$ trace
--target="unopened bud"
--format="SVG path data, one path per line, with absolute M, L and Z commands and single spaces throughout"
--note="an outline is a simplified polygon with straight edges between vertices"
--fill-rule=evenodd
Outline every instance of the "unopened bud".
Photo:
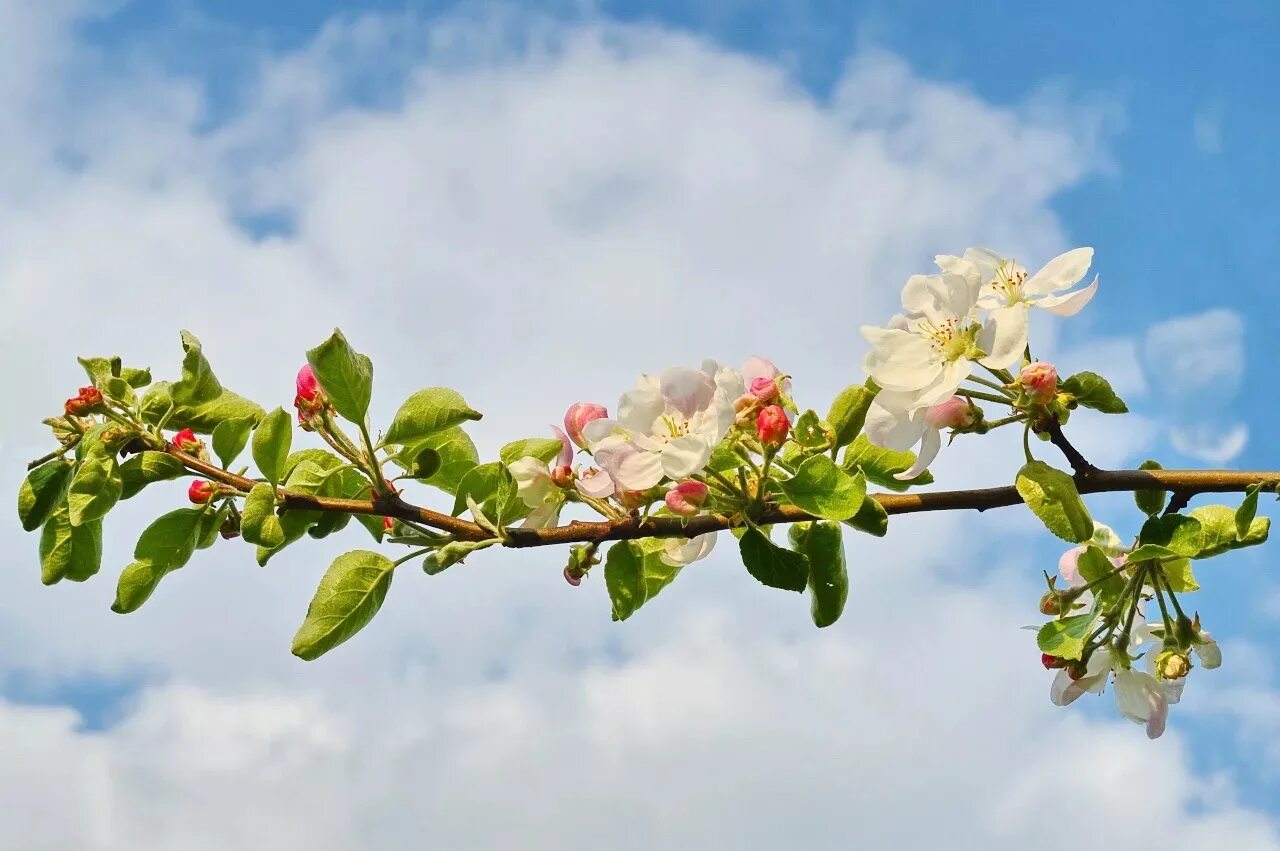
M 959 396 L 953 396 L 948 399 L 927 409 L 925 416 L 928 424 L 937 429 L 947 428 L 961 430 L 971 427 L 977 421 L 977 413 L 967 400 Z
M 1046 615 L 1055 616 L 1062 613 L 1063 609 L 1061 595 L 1058 591 L 1049 591 L 1044 594 L 1040 600 L 1039 609 L 1041 613 Z
M 84 416 L 101 409 L 104 404 L 103 396 L 97 388 L 92 386 L 86 386 L 79 389 L 77 396 L 67 400 L 64 404 L 65 414 L 72 416 Z
M 575 476 L 573 469 L 570 465 L 565 464 L 554 467 L 550 473 L 551 480 L 554 485 L 561 488 L 569 487 L 573 483 Z
M 760 376 L 752 380 L 749 390 L 751 396 L 763 402 L 770 402 L 777 398 L 779 394 L 779 390 L 776 378 Z
M 191 454 L 199 453 L 203 445 L 191 428 L 185 428 L 174 435 L 171 441 L 171 445 L 178 450 Z
M 231 514 L 226 517 L 220 527 L 219 532 L 222 538 L 227 540 L 239 537 L 240 533 L 240 520 L 237 515 Z
M 1155 658 L 1155 672 L 1159 678 L 1167 680 L 1176 680 L 1185 677 L 1191 669 L 1191 663 L 1185 652 L 1174 648 L 1163 649 Z
M 571 565 L 565 567 L 563 574 L 565 579 L 571 586 L 578 587 L 581 583 L 582 579 L 585 574 L 575 571 L 574 567 Z
M 311 365 L 306 363 L 299 371 L 296 378 L 296 399 L 306 403 L 314 402 L 323 392 L 318 380 Z
M 579 402 L 574 404 L 569 408 L 564 417 L 564 429 L 574 444 L 582 448 L 588 448 L 583 436 L 583 428 L 589 423 L 598 419 L 607 418 L 608 414 L 606 407 L 595 403 Z
M 199 479 L 192 482 L 189 487 L 188 494 L 189 499 L 193 504 L 202 505 L 207 503 L 217 495 L 217 487 L 211 482 L 203 479 Z
M 1042 653 L 1042 665 L 1049 670 L 1065 668 L 1068 666 L 1068 661 L 1062 658 L 1046 653 Z
M 618 500 L 626 510 L 636 510 L 654 502 L 656 498 L 652 490 L 623 490 L 615 494 Z
M 1046 404 L 1054 399 L 1058 392 L 1059 376 L 1054 366 L 1046 362 L 1038 361 L 1025 366 L 1020 373 L 1020 383 L 1024 391 L 1031 400 L 1039 404 Z
M 665 504 L 675 514 L 686 517 L 696 515 L 705 501 L 709 492 L 709 488 L 705 483 L 694 480 L 686 480 L 676 484 L 665 494 Z
M 779 405 L 771 405 L 761 410 L 756 419 L 756 432 L 761 443 L 768 447 L 776 449 L 782 446 L 786 439 L 790 429 L 790 423 L 784 410 Z

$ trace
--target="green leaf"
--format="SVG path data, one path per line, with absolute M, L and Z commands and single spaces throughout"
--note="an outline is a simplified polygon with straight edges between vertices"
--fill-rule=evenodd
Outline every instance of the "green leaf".
M 470 408 L 458 392 L 447 388 L 433 387 L 417 391 L 404 402 L 396 414 L 384 438 L 384 443 L 404 445 L 419 443 L 425 438 L 470 420 L 480 420 L 481 414 Z
M 1137 564 L 1146 561 L 1181 558 L 1182 556 L 1165 546 L 1156 544 L 1142 544 L 1127 554 L 1126 561 L 1131 564 Z
M 530 510 L 519 497 L 514 481 L 506 467 L 499 462 L 491 462 L 475 467 L 465 475 L 458 488 L 452 514 L 457 517 L 466 509 L 468 496 L 478 504 L 485 515 L 499 525 L 507 525 L 527 515 Z
M 558 457 L 562 450 L 562 443 L 559 439 L 543 438 L 528 438 L 508 443 L 501 448 L 499 455 L 503 464 L 509 465 L 525 457 L 533 457 L 545 464 L 549 464 Z
M 1162 490 L 1139 490 L 1134 492 L 1134 499 L 1139 509 L 1150 516 L 1156 516 L 1164 509 L 1167 499 L 1167 493 Z M 1154 460 L 1146 460 L 1139 466 L 1139 470 L 1163 470 L 1162 464 Z
M 40 528 L 63 500 L 64 493 L 73 468 L 71 463 L 63 459 L 55 459 L 32 470 L 27 476 L 19 490 L 18 513 L 24 531 L 33 531 Z
M 288 490 L 306 494 L 321 495 L 337 469 L 343 465 L 343 460 L 337 456 L 320 449 L 306 449 L 294 453 L 286 460 L 284 486 Z M 284 533 L 284 542 L 275 547 L 259 546 L 256 554 L 259 565 L 265 566 L 274 555 L 290 544 L 300 539 L 316 524 L 322 522 L 325 515 L 319 511 L 307 509 L 291 509 L 278 516 Z
M 259 483 L 254 486 L 244 501 L 242 510 L 241 533 L 244 540 L 249 543 L 270 548 L 280 547 L 285 542 L 285 534 L 279 518 L 275 512 L 276 503 L 274 486 L 266 483 Z
M 867 480 L 895 491 L 904 491 L 913 486 L 931 484 L 934 480 L 932 474 L 927 470 L 910 481 L 904 481 L 894 478 L 895 474 L 905 472 L 914 464 L 916 457 L 913 452 L 892 450 L 874 446 L 864 433 L 858 436 L 846 451 L 842 463 L 843 468 L 850 472 L 863 471 Z
M 171 386 L 170 394 L 176 406 L 192 408 L 217 400 L 225 391 L 214 374 L 208 361 L 203 354 L 201 343 L 195 336 L 184 330 L 180 334 L 184 353 L 182 377 Z
M 197 534 L 197 549 L 206 549 L 212 546 L 218 538 L 223 523 L 230 514 L 232 504 L 228 501 L 222 504 L 216 511 L 203 511 Z
M 143 531 L 134 550 L 134 562 L 125 568 L 119 579 L 116 598 L 111 611 L 122 614 L 133 612 L 146 602 L 165 575 L 184 566 L 193 554 L 198 542 L 204 510 L 199 509 L 178 509 L 161 516 Z
M 861 433 L 868 410 L 878 391 L 871 386 L 854 384 L 844 389 L 835 399 L 826 418 L 835 431 L 835 447 L 850 445 Z
M 1061 383 L 1060 392 L 1069 394 L 1081 405 L 1105 413 L 1114 414 L 1127 413 L 1128 409 L 1124 402 L 1115 394 L 1109 382 L 1095 373 L 1086 371 L 1075 374 Z
M 313 660 L 349 639 L 367 624 L 379 610 L 389 589 L 395 564 L 377 552 L 357 550 L 340 555 L 326 571 L 310 604 L 304 621 L 293 639 L 292 653 L 305 660 Z
M 1186 558 L 1181 558 L 1161 563 L 1164 575 L 1171 589 L 1176 593 L 1187 593 L 1199 590 L 1200 586 L 1195 578 L 1190 560 Z
M 159 451 L 146 450 L 129 458 L 118 466 L 122 483 L 121 499 L 130 499 L 148 485 L 156 482 L 180 478 L 187 472 L 182 463 L 169 454 Z
M 470 438 L 461 428 L 454 427 L 434 434 L 420 442 L 405 447 L 392 459 L 407 471 L 411 471 L 415 460 L 423 449 L 433 449 L 440 457 L 440 468 L 431 476 L 419 480 L 454 495 L 464 476 L 479 463 L 478 451 Z
M 809 573 L 809 561 L 803 554 L 779 547 L 757 528 L 748 528 L 739 541 L 740 553 L 748 572 L 759 581 L 768 586 L 802 593 L 807 587 Z
M 121 358 L 117 356 L 112 358 L 98 357 L 77 359 L 94 385 L 106 394 L 109 384 L 122 380 L 130 389 L 138 389 L 149 385 L 152 381 L 149 369 L 139 369 L 122 366 Z
M 425 557 L 423 565 L 424 572 L 431 576 L 442 572 L 453 565 L 464 561 L 471 553 L 490 547 L 497 543 L 497 540 L 476 541 L 459 541 L 451 542 L 430 553 Z
M 327 340 L 306 354 L 318 381 L 337 413 L 352 422 L 361 424 L 365 422 L 372 392 L 373 368 L 371 360 L 351 347 L 340 330 L 336 329 Z
M 1115 570 L 1115 566 L 1101 549 L 1093 545 L 1089 545 L 1079 558 L 1078 565 L 1080 576 L 1089 583 L 1098 583 L 1091 588 L 1096 597 L 1103 601 L 1104 605 L 1119 599 L 1126 585 L 1124 578 L 1118 573 L 1107 576 Z
M 1245 538 L 1249 533 L 1256 515 L 1260 491 L 1262 486 L 1258 484 L 1249 487 L 1244 498 L 1235 515 L 1235 520 L 1238 538 Z
M 255 463 L 266 479 L 273 484 L 278 484 L 285 471 L 285 466 L 291 448 L 292 436 L 292 417 L 280 407 L 263 417 L 253 435 L 252 454 Z
M 1207 558 L 1238 548 L 1263 543 L 1269 534 L 1269 518 L 1259 518 L 1252 521 L 1244 535 L 1239 534 L 1237 525 L 1236 510 L 1224 505 L 1209 505 L 1193 509 L 1187 513 L 1200 524 L 1202 535 L 1198 542 L 1200 546 L 1197 553 L 1183 553 L 1193 558 Z
M 254 420 L 250 418 L 239 418 L 225 420 L 217 424 L 212 431 L 212 446 L 224 469 L 229 467 L 245 448 L 254 425 Z
M 605 563 L 605 580 L 612 604 L 613 619 L 619 621 L 627 620 L 647 599 L 647 589 L 643 569 L 643 556 L 638 547 L 630 541 L 620 541 L 612 546 L 608 551 Z
M 643 555 L 643 568 L 645 587 L 645 604 L 653 599 L 681 573 L 683 565 L 671 565 L 662 561 L 663 547 L 663 539 L 646 539 L 635 543 L 640 549 Z
M 809 565 L 808 588 L 811 599 L 811 615 L 816 626 L 822 628 L 835 623 L 843 612 L 848 596 L 849 581 L 845 561 L 842 534 L 839 524 L 829 521 L 820 521 L 812 523 L 800 523 L 792 525 L 789 533 L 793 548 L 807 557 Z
M 184 330 L 181 336 L 184 353 L 182 376 L 177 382 L 159 382 L 153 385 L 141 399 L 139 405 L 143 420 L 154 425 L 164 420 L 167 427 L 174 429 L 190 428 L 195 432 L 209 434 L 222 422 L 232 419 L 249 419 L 256 423 L 265 413 L 260 406 L 223 387 L 215 376 L 209 363 L 203 354 L 199 339 Z
M 1094 530 L 1094 524 L 1070 476 L 1041 461 L 1033 461 L 1024 465 L 1017 475 L 1015 486 L 1022 499 L 1051 532 L 1067 541 L 1078 543 L 1090 540 Z
M 875 498 L 867 498 L 854 516 L 843 521 L 848 525 L 877 537 L 883 537 L 887 534 L 889 517 L 883 506 Z
M 1041 627 L 1037 635 L 1037 643 L 1042 652 L 1062 659 L 1079 660 L 1083 652 L 1085 643 L 1092 632 L 1100 611 L 1100 606 L 1096 604 L 1089 612 L 1065 617 L 1048 622 Z
M 811 452 L 826 449 L 833 445 L 835 434 L 834 428 L 828 423 L 819 420 L 815 410 L 806 410 L 797 419 L 791 431 L 792 438 L 805 449 Z
M 862 474 L 851 475 L 839 467 L 827 455 L 817 455 L 804 460 L 793 477 L 781 483 L 781 488 L 793 505 L 822 518 L 834 520 L 843 520 L 851 518 L 859 511 L 866 497 L 866 482 Z
M 1154 554 L 1155 550 L 1145 550 L 1147 546 L 1161 547 L 1177 557 L 1195 557 L 1204 546 L 1204 529 L 1196 518 L 1177 514 L 1149 518 L 1144 524 L 1139 535 L 1139 548 Z M 1165 554 L 1153 557 L 1165 558 Z
M 70 525 L 67 507 L 64 502 L 57 506 L 46 522 L 42 531 L 39 549 L 42 569 L 42 584 L 52 585 L 66 578 L 81 583 L 97 573 L 100 567 L 102 550 L 101 521 L 90 521 L 76 527 Z
M 123 485 L 115 455 L 101 447 L 87 456 L 79 465 L 72 476 L 68 492 L 69 519 L 74 527 L 98 519 L 106 515 L 121 497 Z

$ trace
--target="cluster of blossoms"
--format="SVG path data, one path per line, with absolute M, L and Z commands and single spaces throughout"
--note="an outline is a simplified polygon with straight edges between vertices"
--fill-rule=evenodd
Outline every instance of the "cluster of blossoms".
M 688 518 L 705 510 L 720 475 L 707 469 L 716 450 L 770 456 L 784 444 L 793 422 L 789 379 L 768 360 L 752 356 L 739 371 L 708 359 L 699 370 L 673 366 L 657 376 L 643 375 L 634 389 L 621 396 L 614 419 L 603 405 L 587 402 L 574 403 L 565 414 L 563 430 L 552 427 L 563 446 L 560 455 L 549 464 L 535 457 L 524 457 L 508 465 L 521 497 L 532 511 L 523 525 L 536 529 L 556 524 L 565 501 L 582 501 L 609 517 L 650 510 L 659 503 L 658 513 Z M 715 545 L 715 532 L 687 539 L 667 539 L 661 560 L 672 566 L 682 566 L 707 556 Z M 574 466 L 574 444 L 589 455 L 590 461 Z M 581 576 L 566 574 L 573 581 Z
M 1198 613 L 1188 619 L 1177 600 L 1174 577 L 1189 569 L 1186 558 L 1167 563 L 1152 562 L 1128 563 L 1134 549 L 1125 547 L 1112 529 L 1099 523 L 1089 544 L 1075 547 L 1064 553 L 1041 603 L 1041 611 L 1087 625 L 1088 635 L 1078 636 L 1070 658 L 1045 652 L 1041 658 L 1045 668 L 1057 671 L 1049 694 L 1054 705 L 1067 706 L 1085 693 L 1102 694 L 1111 681 L 1120 714 L 1145 727 L 1149 738 L 1158 738 L 1164 731 L 1170 706 L 1179 702 L 1194 655 L 1205 669 L 1218 668 L 1223 657 L 1211 634 L 1201 627 Z M 1147 621 L 1148 605 L 1154 599 L 1158 602 L 1160 620 Z M 1102 554 L 1089 569 L 1082 566 L 1082 560 L 1090 550 Z M 1065 583 L 1065 589 L 1056 588 L 1057 577 Z M 1134 665 L 1143 659 L 1145 671 Z
M 989 386 L 991 382 L 971 375 L 976 364 L 1004 382 L 1004 387 L 1022 390 L 1024 401 L 1044 405 L 1053 399 L 1058 390 L 1057 375 L 1052 366 L 1031 361 L 1028 339 L 1028 315 L 1033 306 L 1063 317 L 1078 313 L 1096 293 L 1097 279 L 1082 289 L 1070 291 L 1086 275 L 1092 259 L 1093 249 L 1085 247 L 1063 253 L 1030 277 L 1024 267 L 985 248 L 968 248 L 962 256 L 940 255 L 935 260 L 941 274 L 910 276 L 902 292 L 903 313 L 895 315 L 885 327 L 865 326 L 860 331 L 872 346 L 863 366 L 880 390 L 866 418 L 867 437 L 878 446 L 902 451 L 920 444 L 916 465 L 898 476 L 910 480 L 924 471 L 940 451 L 942 428 L 958 433 L 986 430 L 981 411 L 973 401 L 987 396 L 960 389 L 967 379 Z M 1008 369 L 1021 363 L 1021 374 L 1015 379 Z

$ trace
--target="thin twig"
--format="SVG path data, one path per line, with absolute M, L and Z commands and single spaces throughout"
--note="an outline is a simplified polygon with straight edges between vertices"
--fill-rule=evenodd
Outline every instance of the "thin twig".
M 1059 423 L 1054 419 L 1050 419 L 1046 427 L 1051 442 L 1061 451 L 1068 461 L 1077 477 L 1090 478 L 1101 471 L 1091 463 L 1072 445 L 1063 432 Z

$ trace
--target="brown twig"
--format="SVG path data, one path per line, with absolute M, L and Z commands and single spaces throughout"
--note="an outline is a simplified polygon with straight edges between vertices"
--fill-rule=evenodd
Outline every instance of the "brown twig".
M 1052 443 L 1061 451 L 1068 461 L 1077 477 L 1089 478 L 1101 471 L 1087 460 L 1079 450 L 1068 440 L 1056 418 L 1050 418 L 1045 427 Z

